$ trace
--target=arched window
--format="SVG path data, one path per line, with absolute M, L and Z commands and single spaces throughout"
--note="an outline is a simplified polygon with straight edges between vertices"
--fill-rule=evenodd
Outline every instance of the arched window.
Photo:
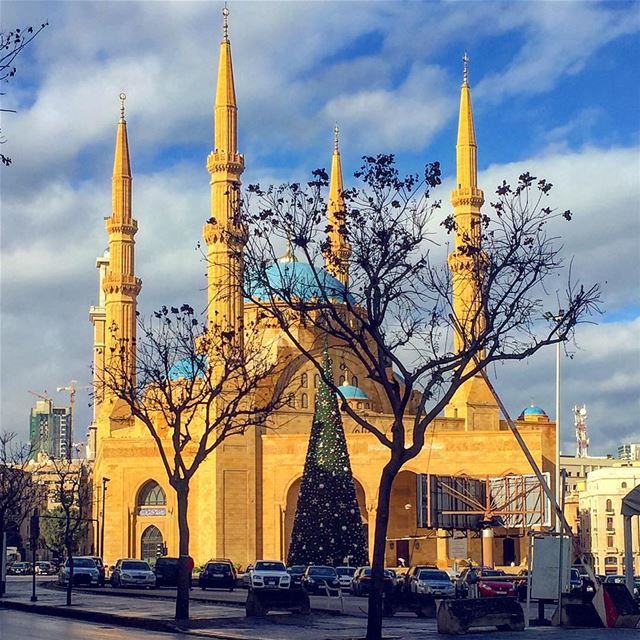
M 345 383 L 346 379 L 344 375 L 341 375 L 339 379 L 339 384 L 342 385 Z
M 309 404 L 308 401 L 308 397 L 306 393 L 302 393 L 301 396 L 301 407 L 304 408 L 308 408 Z
M 606 509 L 607 511 L 611 511 L 613 510 L 612 505 L 612 501 L 611 499 L 607 499 L 606 502 Z
M 163 538 L 159 529 L 152 525 L 145 529 L 141 537 L 140 548 L 140 559 L 148 561 L 146 562 L 153 561 L 157 558 L 158 545 L 163 545 Z
M 150 480 L 141 489 L 138 496 L 138 506 L 153 506 L 166 505 L 166 495 L 164 491 L 156 481 Z
M 290 394 L 287 403 L 290 408 L 295 408 L 295 398 L 294 394 Z
M 626 487 L 627 489 L 627 484 L 626 482 L 622 482 L 621 484 L 621 488 L 625 489 Z
M 308 386 L 308 377 L 307 373 L 303 373 L 301 376 L 301 385 L 303 388 L 307 388 Z
M 358 379 L 356 376 L 352 376 L 351 383 L 352 386 L 357 387 L 358 387 Z
M 314 376 L 314 388 L 318 388 L 320 381 L 320 375 L 316 373 Z

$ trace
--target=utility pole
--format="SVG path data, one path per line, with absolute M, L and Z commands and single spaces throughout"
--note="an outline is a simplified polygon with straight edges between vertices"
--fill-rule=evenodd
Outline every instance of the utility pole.
M 106 497 L 107 483 L 111 480 L 108 478 L 103 476 L 102 481 L 102 511 L 101 516 L 100 539 L 100 557 L 104 560 L 104 540 L 105 518 L 105 509 Z

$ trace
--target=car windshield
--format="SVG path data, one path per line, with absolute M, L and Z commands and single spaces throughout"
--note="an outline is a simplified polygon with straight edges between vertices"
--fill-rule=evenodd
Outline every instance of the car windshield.
M 611 576 L 607 577 L 606 582 L 609 583 L 620 584 L 624 584 L 625 582 L 625 577 L 623 576 L 619 576 L 615 575 L 617 576 Z
M 122 569 L 125 570 L 147 571 L 151 571 L 150 567 L 147 562 L 141 561 L 127 561 L 122 563 Z
M 356 569 L 353 567 L 340 567 L 336 568 L 336 573 L 340 576 L 353 576 L 354 574 Z
M 503 576 L 505 575 L 504 571 L 498 570 L 484 570 L 484 568 L 481 572 L 481 576 L 484 577 L 490 577 Z
M 309 575 L 325 577 L 335 577 L 336 573 L 335 569 L 331 567 L 318 566 L 316 567 L 311 567 L 309 570 Z
M 449 577 L 447 573 L 443 571 L 431 570 L 422 570 L 419 574 L 419 580 L 430 580 L 445 581 L 449 581 Z
M 298 574 L 303 574 L 306 568 L 305 566 L 301 565 L 298 565 L 288 568 L 288 572 L 291 574 L 300 575 Z
M 365 568 L 361 573 L 362 576 L 365 576 L 370 577 L 372 573 L 372 569 L 370 568 Z
M 73 558 L 74 568 L 96 568 L 95 562 L 93 560 L 85 558 Z M 69 566 L 68 560 L 66 565 Z
M 285 566 L 282 562 L 268 562 L 260 561 L 255 564 L 254 569 L 257 571 L 286 571 Z

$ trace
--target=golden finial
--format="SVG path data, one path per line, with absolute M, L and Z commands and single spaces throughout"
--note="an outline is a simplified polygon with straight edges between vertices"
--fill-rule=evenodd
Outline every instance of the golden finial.
M 469 57 L 467 53 L 467 51 L 465 51 L 462 59 L 463 63 L 463 85 L 467 85 L 468 83 L 468 69 Z
M 339 150 L 339 127 L 336 121 L 334 128 L 334 151 L 338 152 Z
M 125 122 L 125 105 L 126 95 L 123 91 L 119 94 L 120 104 L 120 122 Z
M 225 2 L 224 7 L 222 11 L 223 19 L 223 42 L 228 42 L 228 22 L 229 10 L 227 6 L 227 2 Z

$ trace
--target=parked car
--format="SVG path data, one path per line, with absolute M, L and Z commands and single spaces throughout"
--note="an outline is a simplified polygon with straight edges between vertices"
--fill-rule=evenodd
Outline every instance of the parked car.
M 526 601 L 527 597 L 528 583 L 528 577 L 529 571 L 526 569 L 522 569 L 518 572 L 517 576 L 522 578 L 521 580 L 515 581 L 516 594 L 518 601 L 522 602 Z
M 516 597 L 516 591 L 513 581 L 507 579 L 505 571 L 484 567 L 465 568 L 456 582 L 455 589 L 456 597 L 468 597 L 470 592 L 470 585 L 475 583 L 477 587 L 477 597 L 490 597 L 501 596 Z M 505 576 L 503 581 L 498 578 Z
M 161 557 L 156 560 L 154 571 L 156 578 L 156 586 L 177 586 L 178 558 L 170 557 Z
M 361 596 L 369 595 L 372 576 L 372 571 L 371 567 L 361 567 L 356 570 L 352 580 L 351 591 L 352 595 Z M 394 576 L 390 570 L 386 569 L 384 571 L 384 588 L 385 592 L 391 592 L 394 588 Z
M 26 562 L 14 562 L 7 568 L 7 573 L 11 575 L 26 575 L 31 574 L 31 564 Z
M 291 588 L 301 588 L 301 580 L 304 573 L 306 569 L 306 565 L 294 565 L 287 568 L 287 571 L 291 577 Z
M 356 567 L 342 566 L 337 566 L 336 570 L 340 583 L 341 588 L 349 590 L 351 586 L 353 576 L 356 570 Z
M 38 575 L 56 575 L 56 570 L 52 563 L 45 561 L 36 561 L 35 573 Z
M 262 560 L 258 560 L 249 571 L 250 589 L 289 589 L 291 585 L 291 578 L 283 562 L 279 561 Z
M 570 573 L 570 591 L 572 594 L 581 593 L 583 588 L 583 581 L 579 571 L 577 568 L 571 568 Z
M 119 559 L 116 564 L 110 578 L 110 582 L 113 587 L 139 586 L 148 589 L 156 587 L 156 575 L 147 562 L 142 560 L 134 559 Z
M 434 565 L 413 565 L 403 572 L 401 580 L 399 584 L 401 590 L 407 593 L 413 591 L 412 584 L 415 580 L 420 571 L 428 569 L 433 570 L 438 570 L 438 567 Z
M 318 594 L 327 595 L 327 587 L 331 589 L 340 589 L 341 587 L 339 578 L 334 567 L 318 565 L 311 565 L 306 568 L 301 580 L 302 587 L 310 594 Z
M 234 566 L 229 560 L 222 559 L 220 560 L 209 560 L 199 575 L 198 582 L 201 589 L 205 590 L 208 588 L 225 588 L 232 592 L 236 585 L 237 578 Z
M 106 578 L 106 570 L 105 566 L 101 557 L 95 556 L 91 556 L 91 559 L 93 559 L 100 573 L 99 586 L 105 586 Z
M 413 575 L 410 585 L 410 591 L 415 594 L 420 595 L 430 595 L 437 598 L 448 598 L 455 597 L 455 587 L 448 575 L 445 571 L 437 569 L 421 569 L 418 573 Z
M 94 560 L 88 557 L 73 557 L 73 585 L 87 585 L 98 586 L 100 578 L 100 573 Z M 67 585 L 69 581 L 70 569 L 69 559 L 66 559 L 58 574 L 58 583 L 61 585 Z
M 253 564 L 249 564 L 242 575 L 241 586 L 246 589 L 250 588 L 251 584 L 251 578 L 250 573 L 254 566 Z

